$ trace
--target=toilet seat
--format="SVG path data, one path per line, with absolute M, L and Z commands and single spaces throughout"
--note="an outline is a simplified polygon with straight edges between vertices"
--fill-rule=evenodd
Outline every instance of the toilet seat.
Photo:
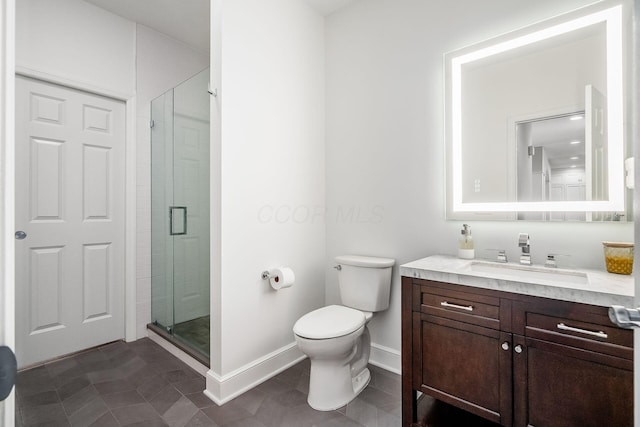
M 313 311 L 301 317 L 295 324 L 293 330 L 296 335 L 303 338 L 320 340 L 334 338 L 344 336 L 354 332 L 363 326 L 367 320 L 365 314 L 361 311 L 348 307 L 336 305 L 330 305 Z

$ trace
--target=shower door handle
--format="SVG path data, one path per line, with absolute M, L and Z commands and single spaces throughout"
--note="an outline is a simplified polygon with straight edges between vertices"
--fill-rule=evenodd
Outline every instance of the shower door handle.
M 187 235 L 187 206 L 170 206 L 169 211 L 170 235 Z

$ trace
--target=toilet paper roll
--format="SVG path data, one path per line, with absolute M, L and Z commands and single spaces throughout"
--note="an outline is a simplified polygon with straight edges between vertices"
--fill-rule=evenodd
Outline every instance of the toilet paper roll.
M 295 281 L 295 277 L 294 273 L 290 268 L 286 267 L 282 267 L 278 268 L 269 270 L 270 276 L 270 283 L 273 289 L 278 290 L 284 288 L 291 287 Z

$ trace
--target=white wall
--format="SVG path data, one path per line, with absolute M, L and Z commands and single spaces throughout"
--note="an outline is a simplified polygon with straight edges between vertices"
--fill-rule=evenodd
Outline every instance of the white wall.
M 150 103 L 154 99 L 210 65 L 208 53 L 204 53 L 143 25 L 137 24 L 136 50 L 137 128 L 137 262 L 136 334 L 138 338 L 146 336 L 146 325 L 151 322 L 151 173 L 151 139 L 150 126 L 151 114 Z
M 358 2 L 344 10 L 329 16 L 326 21 L 326 90 L 327 94 L 326 195 L 328 213 L 326 226 L 327 258 L 325 266 L 327 303 L 336 302 L 338 297 L 336 275 L 330 267 L 334 256 L 351 253 L 394 257 L 399 264 L 438 253 L 455 255 L 461 222 L 444 220 L 444 143 L 443 54 L 591 2 L 587 0 L 509 0 L 428 2 L 421 0 L 368 0 Z M 504 248 L 512 261 L 518 258 L 517 236 L 520 231 L 531 234 L 532 262 L 543 263 L 547 253 L 572 254 L 567 260 L 560 258 L 560 264 L 604 269 L 601 240 L 632 240 L 633 224 L 547 224 L 520 222 L 471 222 L 477 257 L 490 258 L 496 256 L 487 248 Z M 371 361 L 400 369 L 400 279 L 395 268 L 390 309 L 373 318 L 370 326 L 374 348 Z M 335 213 L 351 207 L 361 210 L 361 218 L 342 219 Z
M 248 372 L 247 381 L 254 381 L 271 368 L 261 371 L 260 365 L 285 354 L 282 364 L 297 356 L 292 328 L 296 320 L 305 313 L 322 305 L 324 301 L 324 252 L 325 232 L 323 217 L 325 175 L 324 148 L 324 19 L 300 0 L 222 0 L 221 4 L 221 41 L 213 40 L 212 47 L 221 44 L 219 65 L 214 57 L 213 81 L 220 79 L 218 106 L 220 110 L 221 160 L 220 182 L 212 182 L 213 191 L 221 190 L 221 237 L 212 234 L 212 240 L 220 238 L 221 268 L 217 273 L 213 268 L 213 304 L 220 304 L 220 322 L 213 321 L 212 341 L 221 343 L 214 356 L 207 389 L 215 399 L 222 400 L 238 390 L 228 391 L 223 385 Z M 290 266 L 295 272 L 296 282 L 293 287 L 275 292 L 260 276 L 263 270 L 282 265 Z M 217 108 L 213 108 L 212 126 L 217 126 Z M 218 5 L 214 2 L 212 7 L 215 20 Z M 237 387 L 247 387 L 245 382 Z M 213 128 L 214 141 L 217 131 Z
M 16 64 L 19 69 L 24 68 L 115 93 L 131 96 L 135 89 L 135 23 L 80 0 L 21 0 L 16 2 Z

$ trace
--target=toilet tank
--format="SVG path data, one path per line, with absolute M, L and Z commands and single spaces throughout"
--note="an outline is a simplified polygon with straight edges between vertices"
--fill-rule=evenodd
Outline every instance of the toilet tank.
M 364 311 L 373 312 L 385 310 L 389 307 L 392 266 L 396 263 L 394 259 L 354 255 L 337 256 L 335 260 L 340 267 L 338 271 L 338 277 L 341 300 L 343 305 Z

